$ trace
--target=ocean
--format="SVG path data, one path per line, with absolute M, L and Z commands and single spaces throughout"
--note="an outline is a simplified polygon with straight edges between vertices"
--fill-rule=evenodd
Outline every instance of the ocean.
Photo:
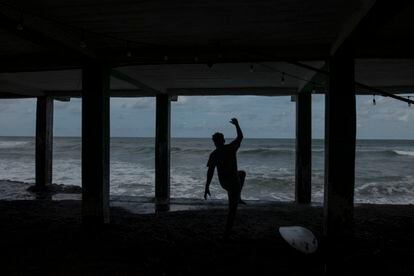
M 357 140 L 355 203 L 371 203 L 414 204 L 414 140 Z M 239 169 L 245 170 L 247 174 L 245 186 L 242 195 L 246 200 L 265 200 L 288 201 L 294 200 L 294 189 L 295 143 L 294 139 L 244 139 L 238 154 Z M 111 195 L 149 197 L 154 196 L 154 138 L 111 138 Z M 210 139 L 188 138 L 173 138 L 171 142 L 171 196 L 177 198 L 202 198 L 206 176 L 206 165 L 209 154 L 214 147 Z M 35 141 L 33 137 L 0 137 L 0 180 L 30 183 L 34 183 L 35 167 Z M 53 183 L 69 185 L 81 185 L 81 138 L 61 137 L 54 137 Z M 312 202 L 323 202 L 324 160 L 324 147 L 323 140 L 313 140 L 312 151 L 313 156 L 312 185 Z M 211 185 L 211 193 L 213 198 L 221 199 L 226 198 L 226 193 L 220 188 L 216 174 Z

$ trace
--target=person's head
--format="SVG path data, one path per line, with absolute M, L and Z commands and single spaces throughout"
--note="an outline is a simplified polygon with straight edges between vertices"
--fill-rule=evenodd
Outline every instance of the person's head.
M 225 142 L 224 135 L 222 133 L 218 132 L 216 132 L 212 137 L 212 139 L 216 147 L 218 147 L 223 146 Z

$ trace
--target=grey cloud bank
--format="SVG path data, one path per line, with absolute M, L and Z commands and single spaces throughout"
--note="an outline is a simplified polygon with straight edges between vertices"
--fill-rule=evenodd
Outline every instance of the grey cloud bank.
M 228 122 L 230 118 L 235 117 L 239 118 L 246 136 L 252 138 L 293 138 L 295 133 L 295 104 L 290 101 L 290 97 L 227 96 L 199 97 L 181 96 L 178 101 L 172 103 L 172 137 L 210 137 L 212 133 L 219 131 L 223 132 L 227 138 L 235 135 L 233 127 Z M 373 106 L 371 97 L 365 96 L 357 96 L 357 110 L 358 120 L 357 131 L 359 139 L 414 139 L 414 107 L 410 108 L 404 103 L 388 98 L 377 97 L 377 104 Z M 127 136 L 138 137 L 153 137 L 155 132 L 155 98 L 113 98 L 111 102 L 111 135 L 119 137 Z M 0 100 L 0 136 L 33 136 L 35 132 L 35 113 L 36 101 L 32 99 L 24 100 Z M 56 136 L 81 136 L 81 99 L 72 99 L 71 102 L 55 102 L 54 131 Z M 313 138 L 323 138 L 324 132 L 324 96 L 314 95 L 312 102 L 312 109 Z

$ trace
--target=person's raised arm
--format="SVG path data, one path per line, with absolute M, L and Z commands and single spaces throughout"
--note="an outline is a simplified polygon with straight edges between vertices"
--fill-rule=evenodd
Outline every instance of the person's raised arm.
M 234 125 L 235 125 L 237 133 L 237 138 L 234 140 L 238 142 L 238 146 L 240 146 L 240 144 L 243 138 L 243 134 L 237 119 L 236 118 L 232 118 L 230 122 L 231 123 Z

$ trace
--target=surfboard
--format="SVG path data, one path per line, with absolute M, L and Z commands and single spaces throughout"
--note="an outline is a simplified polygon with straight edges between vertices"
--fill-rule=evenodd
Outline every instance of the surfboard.
M 312 232 L 308 229 L 300 226 L 285 226 L 283 227 L 279 227 L 279 232 L 283 239 L 287 242 L 294 248 L 306 254 L 312 253 L 316 251 L 318 247 L 318 243 L 316 238 Z

